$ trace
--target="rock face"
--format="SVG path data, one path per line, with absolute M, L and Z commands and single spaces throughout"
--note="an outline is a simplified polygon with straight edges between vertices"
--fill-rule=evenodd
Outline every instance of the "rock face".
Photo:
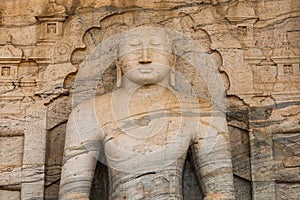
M 231 150 L 232 169 L 235 199 L 299 199 L 300 189 L 300 124 L 300 24 L 300 2 L 291 0 L 274 1 L 226 0 L 176 0 L 172 1 L 160 0 L 153 1 L 71 0 L 31 0 L 25 1 L 12 0 L 0 2 L 0 143 L 0 199 L 59 199 L 62 168 L 67 162 L 67 153 L 63 161 L 65 142 L 70 113 L 76 106 L 96 97 L 105 98 L 124 86 L 121 80 L 125 73 L 118 68 L 122 35 L 141 27 L 158 27 L 168 31 L 172 40 L 173 68 L 170 75 L 169 83 L 176 93 L 197 99 L 201 109 L 212 107 L 226 115 L 228 131 L 225 141 L 230 142 L 230 147 L 213 153 L 214 157 L 206 160 L 213 162 L 227 151 Z M 222 166 L 218 162 L 208 168 L 213 172 L 202 178 L 198 168 L 203 164 L 193 156 L 193 147 L 188 146 L 178 161 L 175 175 L 179 180 L 167 183 L 175 183 L 175 188 L 181 188 L 177 199 L 209 199 L 205 185 L 212 183 L 206 177 L 213 178 L 225 173 L 214 170 Z M 119 174 L 111 170 L 107 162 L 95 162 L 95 170 L 85 171 L 91 175 L 90 199 L 108 199 L 119 183 L 123 181 Z M 141 173 L 134 178 L 153 177 L 154 183 L 128 185 L 127 193 L 130 189 L 136 190 L 136 196 L 128 199 L 142 199 L 147 197 L 137 196 L 143 191 L 151 194 L 164 189 L 166 178 L 149 170 L 147 175 Z M 156 119 L 155 114 L 134 119 L 134 124 L 143 127 L 150 127 L 151 121 Z M 151 151 L 151 144 L 140 142 L 134 149 L 138 151 Z M 138 100 L 132 116 L 136 116 L 135 109 L 144 109 L 148 107 L 147 101 Z M 97 104 L 97 110 L 117 109 L 121 104 L 110 106 L 103 104 Z M 128 170 L 138 171 L 140 159 L 130 163 Z M 71 152 L 90 151 L 97 142 Z M 135 47 L 141 44 L 133 34 L 130 45 Z M 170 120 L 170 131 L 183 123 Z M 147 53 L 141 51 L 144 59 L 139 62 L 150 63 Z M 165 143 L 163 139 L 156 138 L 148 142 Z M 151 45 L 158 45 L 163 41 L 154 38 Z M 215 178 L 217 184 L 227 179 Z M 158 103 L 167 96 L 162 94 L 160 100 L 154 100 Z M 192 143 L 200 149 L 205 145 Z M 108 112 L 101 112 L 101 117 L 106 117 Z M 127 101 L 121 96 L 117 102 Z M 157 164 L 157 159 L 148 165 Z M 144 39 L 150 38 L 146 32 Z M 211 200 L 216 198 L 221 196 L 211 196 Z M 93 127 L 86 126 L 85 131 Z M 212 191 L 218 187 L 212 185 Z M 133 100 L 141 97 L 132 96 Z M 81 166 L 74 164 L 75 169 Z M 152 52 L 155 56 L 159 51 Z

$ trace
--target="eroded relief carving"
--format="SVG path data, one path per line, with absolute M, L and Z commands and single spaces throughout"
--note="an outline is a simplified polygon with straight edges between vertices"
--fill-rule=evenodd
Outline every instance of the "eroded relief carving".
M 9 113 L 10 112 L 14 113 L 19 111 L 19 107 L 18 107 L 20 102 L 18 101 L 21 97 L 22 95 L 14 93 L 17 89 L 16 90 L 16 86 L 18 83 L 17 71 L 22 59 L 23 53 L 22 49 L 15 47 L 15 46 L 12 42 L 12 36 L 8 34 L 6 43 L 4 46 L 0 46 L 0 82 L 0 94 L 2 94 L 0 98 L 0 102 L 2 106 L 0 108 L 1 112 Z
M 11 67 L 7 66 L 3 66 L 1 70 L 1 76 L 8 77 L 9 77 L 11 73 L 10 70 L 11 72 Z
M 39 38 L 40 42 L 48 42 L 56 40 L 60 36 L 63 34 L 63 23 L 65 20 L 67 16 L 66 9 L 63 5 L 56 4 L 56 0 L 49 0 L 49 2 L 46 6 L 46 8 L 43 14 L 36 16 L 36 17 L 41 24 L 40 25 L 40 29 Z
M 254 89 L 258 91 L 262 91 L 268 93 L 272 92 L 274 90 L 274 86 L 276 81 L 277 71 L 277 67 L 274 65 L 265 65 L 267 66 L 261 65 L 257 65 L 259 66 L 254 66 L 252 70 L 253 70 L 254 80 L 253 79 Z
M 285 33 L 281 47 L 277 48 L 275 48 L 272 54 L 271 58 L 277 65 L 278 70 L 278 74 L 277 81 L 275 86 L 275 90 L 278 94 L 279 91 L 292 91 L 299 92 L 300 84 L 300 73 L 299 69 L 300 59 L 300 49 L 298 48 L 292 47 L 289 41 L 288 42 L 288 37 L 287 33 Z
M 175 82 L 174 70 L 175 58 L 172 49 L 172 40 L 163 29 L 141 29 L 123 35 L 118 43 L 117 76 L 117 89 L 110 93 L 96 97 L 79 105 L 73 109 L 68 122 L 64 155 L 64 160 L 60 188 L 60 199 L 88 199 L 97 161 L 99 160 L 107 165 L 109 170 L 110 189 L 109 193 L 110 199 L 148 199 L 183 199 L 182 190 L 182 176 L 184 163 L 189 146 L 192 151 L 197 174 L 205 196 L 204 200 L 234 199 L 231 158 L 229 149 L 226 123 L 223 113 L 217 110 L 206 100 L 184 94 L 173 89 Z
M 8 59 L 10 58 L 21 59 L 23 54 L 22 50 L 18 48 L 15 47 L 12 43 L 12 37 L 11 35 L 7 35 L 6 40 L 6 45 L 0 47 L 0 58 L 1 58 L 5 59 L 4 58 Z
M 49 2 L 46 7 L 46 12 L 45 14 L 49 16 L 66 16 L 66 8 L 62 5 L 58 5 L 56 2 L 56 0 L 49 0 Z
M 256 14 L 254 9 L 248 5 L 242 0 L 238 0 L 237 4 L 229 8 L 227 12 L 226 19 L 231 23 L 235 30 L 235 33 L 242 43 L 244 45 L 248 47 L 250 47 L 254 46 L 254 42 L 253 31 L 254 23 L 258 20 L 258 16 Z

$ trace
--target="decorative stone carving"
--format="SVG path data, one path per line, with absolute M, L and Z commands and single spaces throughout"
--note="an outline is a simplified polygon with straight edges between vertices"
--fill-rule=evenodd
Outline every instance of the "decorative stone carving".
M 49 0 L 49 2 L 46 7 L 46 10 L 45 15 L 52 16 L 60 16 L 64 17 L 67 16 L 66 12 L 66 8 L 64 6 L 60 5 L 59 6 L 56 2 L 56 0 Z
M 45 13 L 41 15 L 35 17 L 41 22 L 40 29 L 39 40 L 42 41 L 54 41 L 60 36 L 63 34 L 63 23 L 65 20 L 67 16 L 65 7 L 61 5 L 58 5 L 55 0 L 49 0 L 49 3 L 47 4 Z
M 25 62 L 21 62 L 18 68 L 18 77 L 19 83 L 21 87 L 35 87 L 37 82 L 38 76 L 38 66 L 36 62 L 32 61 L 23 61 Z
M 63 42 L 59 44 L 55 47 L 55 48 L 53 56 L 54 57 L 56 62 L 67 62 L 65 61 L 69 62 L 71 57 L 70 56 L 70 52 L 71 54 L 70 50 L 71 48 L 67 43 L 63 43 Z
M 252 52 L 252 56 L 256 53 L 257 57 L 253 57 L 253 58 L 246 57 L 246 59 L 251 65 L 252 63 L 253 83 L 253 87 L 254 91 L 252 92 L 260 92 L 264 94 L 262 95 L 267 95 L 271 94 L 274 90 L 275 82 L 276 84 L 278 72 L 276 64 L 270 59 L 270 56 L 272 52 L 270 49 L 266 48 L 261 51 L 256 51 L 254 50 L 259 50 L 254 48 Z
M 38 92 L 41 94 L 54 94 L 59 93 L 64 91 L 63 86 L 65 78 L 69 74 L 76 71 L 77 70 L 72 64 L 68 63 L 69 64 L 61 64 L 49 65 L 46 70 L 44 74 L 43 81 L 44 79 L 43 87 L 42 91 Z
M 17 68 L 18 67 L 7 64 L 3 64 L 1 68 L 1 80 L 5 82 L 1 82 L 4 84 L 4 83 L 8 83 L 13 84 L 12 80 L 16 79 L 17 69 Z M 7 80 L 8 82 L 4 81 Z
M 255 14 L 255 10 L 244 2 L 244 0 L 238 0 L 238 3 L 234 6 L 229 8 L 227 12 L 226 19 L 232 24 L 235 29 L 236 33 L 235 33 L 241 40 L 245 45 L 246 47 L 250 47 L 254 46 L 253 32 L 253 28 L 254 24 L 258 19 L 257 15 Z
M 6 45 L 0 47 L 0 68 L 1 72 L 0 77 L 0 93 L 2 94 L 0 98 L 0 108 L 1 112 L 6 113 L 16 113 L 20 112 L 20 101 L 23 97 L 23 94 L 19 94 L 17 91 L 18 81 L 18 68 L 23 56 L 23 51 L 13 45 L 12 40 L 12 36 L 8 34 Z
M 277 71 L 277 67 L 271 62 L 267 63 L 261 63 L 261 65 L 259 65 L 253 66 L 252 70 L 253 74 L 253 82 L 254 90 L 258 92 L 263 92 L 267 94 L 269 94 L 274 90 L 274 86 L 276 82 Z
M 138 29 L 123 35 L 119 45 L 117 67 L 117 85 L 118 89 L 111 93 L 96 97 L 79 105 L 73 109 L 68 122 L 60 190 L 60 199 L 88 199 L 97 159 L 107 164 L 111 181 L 110 199 L 139 198 L 167 198 L 182 199 L 182 175 L 187 149 L 191 146 L 196 172 L 202 184 L 205 200 L 220 199 L 235 199 L 233 193 L 233 178 L 226 124 L 224 117 L 221 113 L 211 107 L 209 102 L 173 90 L 175 82 L 174 69 L 175 59 L 172 50 L 172 43 L 166 32 L 161 29 Z
M 0 58 L 2 59 L 6 59 L 10 61 L 13 60 L 20 60 L 22 57 L 23 53 L 21 49 L 17 48 L 16 47 L 12 45 L 12 36 L 8 34 L 7 43 L 5 46 L 1 46 L 0 53 Z
M 285 97 L 281 95 L 284 90 L 289 95 L 298 96 L 299 86 L 298 80 L 299 80 L 299 55 L 300 49 L 291 47 L 289 43 L 285 34 L 282 46 L 273 50 L 270 48 L 251 48 L 246 51 L 245 56 L 245 60 L 251 65 L 253 76 L 253 86 L 254 92 L 261 92 L 265 95 L 272 94 L 279 100 Z M 293 95 L 290 91 L 294 91 Z
M 278 93 L 282 94 L 283 92 L 299 96 L 300 82 L 300 49 L 292 47 L 288 42 L 287 33 L 284 34 L 284 39 L 281 47 L 279 48 L 274 49 L 274 51 L 271 57 L 272 60 L 277 64 L 278 72 L 277 80 L 275 88 L 275 91 L 278 95 Z

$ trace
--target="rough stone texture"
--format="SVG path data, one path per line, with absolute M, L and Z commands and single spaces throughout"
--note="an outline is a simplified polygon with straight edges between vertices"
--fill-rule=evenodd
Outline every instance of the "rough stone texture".
M 292 199 L 290 200 L 298 199 L 300 198 L 299 191 L 298 193 L 300 185 L 296 183 L 279 183 L 277 184 L 276 185 L 276 194 L 277 198 L 281 200 L 282 199 Z
M 300 189 L 299 117 L 300 97 L 300 29 L 299 25 L 300 15 L 300 0 L 267 1 L 263 0 L 254 1 L 248 0 L 182 0 L 134 1 L 124 0 L 120 1 L 104 0 L 9 0 L 0 2 L 0 181 L 0 199 L 57 199 L 66 129 L 66 122 L 71 111 L 77 100 L 73 101 L 76 78 L 84 60 L 102 40 L 113 35 L 117 27 L 123 24 L 135 24 L 152 23 L 178 31 L 192 38 L 206 51 L 214 57 L 214 61 L 219 69 L 217 73 L 221 75 L 226 89 L 227 119 L 229 130 L 233 164 L 236 199 L 299 199 Z M 188 61 L 179 57 L 177 61 L 176 71 L 182 73 L 189 84 L 177 77 L 177 90 L 204 98 L 211 97 L 204 79 L 206 75 L 197 73 Z M 100 95 L 111 92 L 115 87 L 117 80 L 117 71 L 114 63 L 108 68 L 95 88 L 89 88 Z M 184 199 L 198 198 L 194 192 L 196 185 L 193 167 L 187 168 L 184 174 L 185 193 Z M 107 195 L 107 182 L 94 181 L 93 199 L 99 198 L 99 191 Z M 188 56 L 192 49 L 189 45 L 177 41 L 177 45 L 186 48 L 184 55 Z M 106 172 L 101 165 L 96 173 L 99 178 Z M 86 98 L 84 90 L 82 99 Z
M 236 195 L 235 193 L 236 199 L 251 200 L 252 198 L 252 192 L 251 181 L 246 180 L 236 176 L 235 175 L 234 180 L 235 187 Z
M 1 199 L 5 200 L 4 199 L 10 200 L 21 199 L 20 191 L 14 191 L 4 190 L 0 190 L 0 193 Z

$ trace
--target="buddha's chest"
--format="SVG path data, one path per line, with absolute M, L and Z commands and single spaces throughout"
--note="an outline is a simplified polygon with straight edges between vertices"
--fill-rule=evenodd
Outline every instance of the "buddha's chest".
M 163 162 L 168 163 L 175 161 L 184 154 L 185 154 L 190 144 L 191 138 L 192 138 L 186 126 L 186 122 L 179 117 L 169 116 L 168 117 L 154 118 L 144 116 L 136 121 L 132 120 L 128 121 L 120 121 L 108 124 L 103 127 L 105 134 L 103 141 L 105 153 L 107 160 L 107 162 L 116 167 L 122 169 L 132 165 L 133 163 L 139 166 L 151 166 L 152 163 L 159 163 Z
M 109 123 L 103 127 L 104 134 L 105 136 L 103 141 L 105 145 L 115 146 L 124 149 L 128 150 L 133 153 L 144 153 L 154 151 L 159 148 L 165 147 L 179 141 L 179 140 L 184 142 L 191 139 L 189 135 L 190 129 L 189 131 L 186 125 L 186 122 L 179 117 L 175 116 L 154 116 L 155 114 L 152 116 L 144 115 L 139 118 L 131 119 L 120 120 L 113 123 Z

